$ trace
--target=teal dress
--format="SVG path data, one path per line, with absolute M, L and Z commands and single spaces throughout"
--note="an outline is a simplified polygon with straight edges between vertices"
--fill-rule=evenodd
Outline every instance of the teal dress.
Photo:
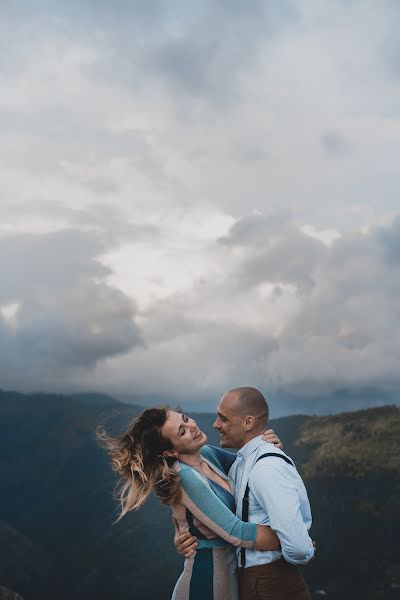
M 178 461 L 175 467 L 181 479 L 182 495 L 180 501 L 172 506 L 173 514 L 178 524 L 179 532 L 189 531 L 198 538 L 198 547 L 195 555 L 185 560 L 184 569 L 174 589 L 172 600 L 238 600 L 237 575 L 237 561 L 234 546 L 252 547 L 256 538 L 256 524 L 243 522 L 236 517 L 234 496 L 216 482 L 206 477 L 194 468 Z M 205 446 L 201 451 L 203 460 L 220 476 L 232 485 L 226 474 L 230 466 L 235 459 L 235 455 L 215 447 Z

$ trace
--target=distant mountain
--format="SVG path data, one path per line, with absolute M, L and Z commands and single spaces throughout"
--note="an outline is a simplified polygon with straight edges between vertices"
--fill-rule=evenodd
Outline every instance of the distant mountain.
M 341 387 L 334 389 L 324 389 L 300 391 L 298 384 L 291 390 L 287 389 L 286 391 L 281 390 L 274 393 L 271 403 L 272 413 L 280 417 L 285 416 L 291 413 L 311 414 L 322 416 L 342 413 L 350 410 L 353 412 L 366 409 L 392 405 L 400 406 L 400 394 L 398 390 L 384 389 L 371 386 L 366 386 L 355 389 L 348 387 Z
M 114 398 L 106 394 L 87 392 L 88 393 L 73 394 L 66 397 L 70 397 L 76 400 L 79 400 L 87 404 L 91 404 L 95 406 L 108 406 L 113 405 L 119 402 Z
M 140 409 L 100 395 L 66 396 L 46 394 L 27 395 L 0 391 L 0 468 L 2 487 L 0 510 L 4 522 L 0 527 L 0 547 L 6 560 L 0 568 L 0 584 L 18 592 L 27 600 L 83 600 L 168 599 L 183 562 L 173 547 L 169 507 L 160 506 L 154 498 L 143 509 L 129 515 L 115 526 L 117 507 L 112 497 L 115 480 L 104 452 L 95 440 L 95 427 L 103 423 L 109 431 L 121 430 Z M 314 520 L 312 535 L 318 542 L 318 556 L 304 571 L 312 589 L 324 589 L 329 599 L 354 600 L 395 597 L 400 569 L 399 551 L 400 511 L 398 500 L 400 489 L 400 408 L 388 406 L 327 417 L 292 416 L 271 421 L 305 479 L 313 510 Z M 200 427 L 208 434 L 210 443 L 218 443 L 218 436 L 212 428 L 214 415 L 194 415 Z
M 380 407 L 389 405 L 400 406 L 400 394 L 399 390 L 379 388 L 372 386 L 364 386 L 356 389 L 344 386 L 331 389 L 308 389 L 300 389 L 298 385 L 282 389 L 270 390 L 268 397 L 271 411 L 275 418 L 281 418 L 295 414 L 299 414 L 324 416 L 342 413 L 350 410 L 353 412 L 370 408 Z M 131 394 L 118 395 L 117 399 L 127 404 L 153 406 L 167 404 L 173 407 L 178 403 L 177 399 L 172 396 L 163 396 L 155 394 Z M 206 396 L 185 399 L 185 408 L 190 414 L 200 412 L 212 413 L 218 401 L 217 397 L 211 398 Z

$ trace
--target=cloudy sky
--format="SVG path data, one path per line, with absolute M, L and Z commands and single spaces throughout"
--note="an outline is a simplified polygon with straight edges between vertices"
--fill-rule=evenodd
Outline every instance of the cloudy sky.
M 255 384 L 269 396 L 275 415 L 302 410 L 327 412 L 396 399 L 400 384 L 400 172 L 400 4 L 395 0 L 253 0 L 167 1 L 102 0 L 5 0 L 0 7 L 0 204 L 0 388 L 68 392 L 95 390 L 126 398 L 164 398 L 211 410 L 225 388 Z

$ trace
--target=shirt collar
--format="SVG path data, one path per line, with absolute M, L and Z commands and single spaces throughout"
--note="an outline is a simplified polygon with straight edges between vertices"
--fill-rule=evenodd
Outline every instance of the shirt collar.
M 259 435 L 252 439 L 248 442 L 239 450 L 237 454 L 245 459 L 258 449 L 259 446 L 262 442 L 262 435 Z

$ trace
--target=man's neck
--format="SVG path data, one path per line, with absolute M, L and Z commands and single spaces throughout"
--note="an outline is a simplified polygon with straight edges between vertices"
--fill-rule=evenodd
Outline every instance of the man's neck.
M 248 434 L 246 434 L 243 438 L 243 442 L 239 449 L 243 448 L 245 445 L 253 439 L 263 434 L 263 431 L 259 431 L 255 432 L 252 432 Z

